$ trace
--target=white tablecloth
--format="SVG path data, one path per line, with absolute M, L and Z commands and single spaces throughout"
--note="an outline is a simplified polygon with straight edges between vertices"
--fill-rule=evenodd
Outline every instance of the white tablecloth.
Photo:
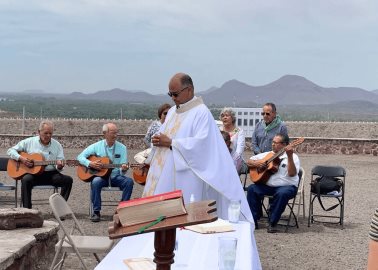
M 176 238 L 178 242 L 178 249 L 175 251 L 174 264 L 172 264 L 171 269 L 182 270 L 186 269 L 207 270 L 218 269 L 218 237 L 225 236 L 236 237 L 238 240 L 235 270 L 261 269 L 261 267 L 253 232 L 250 223 L 240 221 L 238 224 L 233 224 L 235 231 L 225 233 L 207 234 L 196 233 L 188 230 L 183 230 L 177 229 Z M 107 270 L 111 269 L 124 270 L 128 270 L 128 268 L 123 262 L 124 259 L 141 257 L 154 258 L 153 254 L 154 250 L 154 233 L 147 233 L 140 235 L 125 237 L 117 244 L 97 266 L 95 270 Z

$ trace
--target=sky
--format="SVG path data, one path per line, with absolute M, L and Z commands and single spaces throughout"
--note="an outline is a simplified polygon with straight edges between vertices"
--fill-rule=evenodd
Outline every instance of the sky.
M 187 72 L 193 79 L 196 91 L 204 91 L 214 86 L 219 87 L 227 81 L 235 79 L 253 86 L 265 85 L 287 74 L 302 76 L 323 87 L 359 87 L 366 90 L 378 90 L 378 0 L 235 0 L 231 1 L 219 0 L 67 0 L 0 0 L 0 92 L 19 91 L 38 89 L 52 93 L 69 93 L 76 91 L 87 93 L 118 88 L 129 90 L 140 90 L 155 94 L 167 92 L 169 79 L 177 72 Z

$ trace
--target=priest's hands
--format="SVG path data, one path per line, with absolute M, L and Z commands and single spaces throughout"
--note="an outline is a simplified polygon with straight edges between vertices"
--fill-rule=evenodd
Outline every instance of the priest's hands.
M 172 141 L 173 140 L 166 135 L 162 133 L 161 133 L 154 135 L 152 138 L 152 142 L 154 146 L 161 147 L 171 147 Z

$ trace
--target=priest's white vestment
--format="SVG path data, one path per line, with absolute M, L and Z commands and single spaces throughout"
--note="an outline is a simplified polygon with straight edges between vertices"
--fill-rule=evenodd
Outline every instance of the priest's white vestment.
M 166 147 L 155 147 L 150 166 L 143 195 L 149 196 L 174 190 L 179 189 L 183 191 L 184 199 L 185 203 L 189 203 L 190 198 L 193 193 L 195 200 L 206 200 L 211 199 L 216 200 L 218 217 L 228 220 L 228 215 L 227 211 L 230 200 L 240 200 L 242 216 L 251 223 L 254 223 L 252 215 L 236 170 L 233 161 L 212 115 L 200 97 L 194 97 L 193 99 L 182 105 L 178 108 L 172 107 L 169 111 L 164 124 L 160 127 L 160 132 L 165 134 L 172 139 L 172 150 Z

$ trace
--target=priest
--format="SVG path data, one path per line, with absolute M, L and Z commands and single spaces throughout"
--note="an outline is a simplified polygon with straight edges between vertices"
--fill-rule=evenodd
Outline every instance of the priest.
M 209 199 L 216 200 L 218 216 L 223 219 L 228 219 L 227 211 L 230 200 L 241 200 L 241 218 L 254 224 L 253 218 L 232 159 L 212 115 L 201 98 L 194 95 L 194 86 L 190 75 L 179 73 L 172 77 L 169 83 L 169 95 L 176 105 L 169 110 L 166 119 L 159 132 L 153 136 L 152 141 L 154 148 L 150 158 L 150 167 L 144 191 L 143 196 L 149 196 L 178 189 L 183 191 L 185 203 L 189 203 L 191 199 L 196 201 Z

